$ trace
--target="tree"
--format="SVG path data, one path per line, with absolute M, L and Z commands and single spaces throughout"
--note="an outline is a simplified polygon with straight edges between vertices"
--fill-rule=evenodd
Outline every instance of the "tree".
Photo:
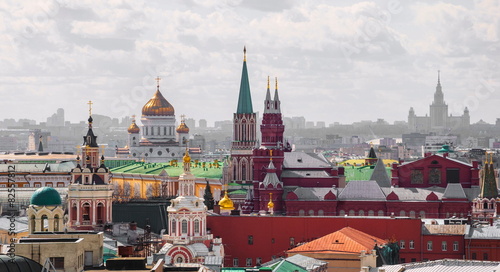
M 211 190 L 210 185 L 207 179 L 206 180 L 206 184 L 204 196 L 204 204 L 206 205 L 208 210 L 213 210 L 214 204 L 214 199 Z

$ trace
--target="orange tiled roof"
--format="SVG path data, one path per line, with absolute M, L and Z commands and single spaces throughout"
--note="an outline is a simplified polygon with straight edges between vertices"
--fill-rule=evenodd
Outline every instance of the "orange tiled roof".
M 365 233 L 350 227 L 345 227 L 345 228 L 312 241 L 287 251 L 287 253 L 313 252 L 320 253 L 352 254 L 358 254 L 363 250 L 369 252 L 374 248 L 375 244 L 380 245 L 386 244 L 388 242 L 382 239 Z

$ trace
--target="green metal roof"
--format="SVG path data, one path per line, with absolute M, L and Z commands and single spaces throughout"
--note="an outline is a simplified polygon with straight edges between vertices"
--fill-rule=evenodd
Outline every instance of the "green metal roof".
M 238 194 L 243 195 L 247 193 L 247 191 L 242 189 L 238 190 L 236 190 L 234 191 L 228 192 L 229 195 L 233 195 Z
M 238 102 L 237 113 L 240 114 L 249 113 L 253 113 L 253 110 L 250 89 L 248 75 L 246 61 L 244 61 L 243 64 L 242 75 L 241 79 L 239 97 Z
M 355 166 L 345 166 L 344 168 L 344 172 L 346 179 L 346 181 L 357 180 L 370 180 L 372 174 L 374 169 L 372 167 L 368 166 L 363 166 L 359 167 Z M 386 167 L 386 171 L 387 171 L 389 177 L 391 177 L 392 176 L 391 169 Z
M 50 187 L 41 187 L 35 191 L 31 197 L 30 204 L 40 206 L 52 206 L 61 205 L 61 199 L 60 195 L 54 188 Z
M 273 272 L 288 272 L 292 271 L 303 272 L 307 272 L 307 270 L 302 267 L 285 260 L 284 260 L 280 262 L 275 266 L 273 268 Z
M 182 163 L 178 163 L 177 166 L 172 166 L 168 163 L 151 163 L 135 162 L 130 164 L 110 169 L 111 173 L 138 174 L 155 175 L 159 175 L 164 169 L 170 177 L 178 177 L 184 172 L 183 168 Z M 209 167 L 207 162 L 207 166 L 204 168 L 201 166 L 191 167 L 191 172 L 195 177 L 200 178 L 206 178 L 217 179 L 222 178 L 222 163 L 219 163 L 219 168 L 213 166 Z

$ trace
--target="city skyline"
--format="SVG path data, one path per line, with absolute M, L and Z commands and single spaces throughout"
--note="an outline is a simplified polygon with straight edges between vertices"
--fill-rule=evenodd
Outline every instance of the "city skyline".
M 283 1 L 270 5 L 263 1 L 242 2 L 238 1 L 188 2 L 129 2 L 97 3 L 90 1 L 75 3 L 55 0 L 42 3 L 3 3 L 4 27 L 0 31 L 4 38 L 0 43 L 1 79 L 0 92 L 5 102 L 0 111 L 3 118 L 27 118 L 43 122 L 59 108 L 65 108 L 66 121 L 77 122 L 88 119 L 88 100 L 93 100 L 93 113 L 119 118 L 133 115 L 140 116 L 141 108 L 154 94 L 156 87 L 155 77 L 161 77 L 160 88 L 164 96 L 175 107 L 177 120 L 183 114 L 196 120 L 206 119 L 210 125 L 219 120 L 229 120 L 235 112 L 243 57 L 243 45 L 247 47 L 248 68 L 254 112 L 262 112 L 268 76 L 278 77 L 282 111 L 285 117 L 304 116 L 307 121 L 347 124 L 363 120 L 384 119 L 391 123 L 398 120 L 407 120 L 409 107 L 413 107 L 417 115 L 427 115 L 437 81 L 437 70 L 441 71 L 444 98 L 454 116 L 461 114 L 465 106 L 469 107 L 472 123 L 482 120 L 495 124 L 495 107 L 500 101 L 494 94 L 498 88 L 498 47 L 499 25 L 496 16 L 500 10 L 500 4 L 493 2 L 413 2 L 409 4 L 396 1 L 359 1 L 352 4 L 323 2 Z

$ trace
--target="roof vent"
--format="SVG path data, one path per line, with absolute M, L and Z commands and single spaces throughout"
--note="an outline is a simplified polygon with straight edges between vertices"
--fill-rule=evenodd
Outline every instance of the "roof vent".
M 302 158 L 298 158 L 297 161 L 297 162 L 302 163 Z

